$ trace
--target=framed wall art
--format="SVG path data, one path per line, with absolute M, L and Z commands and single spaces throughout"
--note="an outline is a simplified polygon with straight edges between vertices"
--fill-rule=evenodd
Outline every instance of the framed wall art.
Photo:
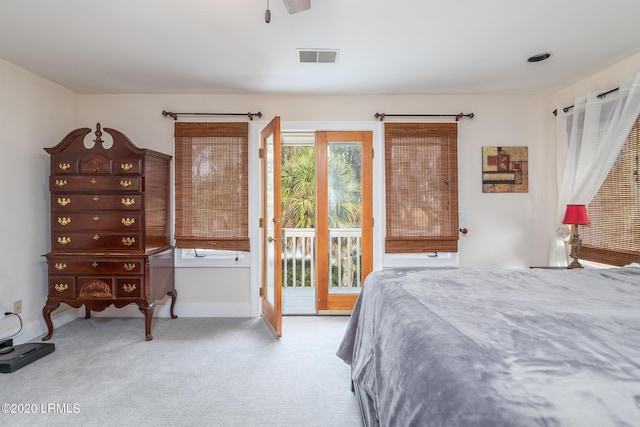
M 527 147 L 521 146 L 489 146 L 487 147 L 482 147 L 482 189 L 483 193 L 524 193 L 528 192 L 528 151 Z

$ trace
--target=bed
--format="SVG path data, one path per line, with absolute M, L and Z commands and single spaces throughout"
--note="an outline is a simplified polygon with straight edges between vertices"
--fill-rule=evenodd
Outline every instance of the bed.
M 595 269 L 399 268 L 374 272 L 367 277 L 337 354 L 351 367 L 353 385 L 362 397 L 365 423 L 372 426 L 640 426 L 640 266 L 635 264 L 621 268 Z

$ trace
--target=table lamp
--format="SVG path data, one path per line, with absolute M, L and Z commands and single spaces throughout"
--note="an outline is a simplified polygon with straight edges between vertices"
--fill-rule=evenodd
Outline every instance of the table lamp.
M 582 248 L 582 243 L 578 233 L 578 225 L 586 225 L 590 223 L 589 218 L 588 218 L 585 205 L 575 205 L 571 204 L 567 205 L 565 215 L 563 220 L 563 224 L 571 225 L 571 238 L 569 242 L 571 249 L 570 255 L 573 260 L 569 265 L 568 268 L 583 268 L 578 259 Z

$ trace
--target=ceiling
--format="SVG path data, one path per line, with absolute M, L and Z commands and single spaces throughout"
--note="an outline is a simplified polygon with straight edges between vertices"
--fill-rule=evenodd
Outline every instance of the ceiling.
M 12 0 L 0 0 L 0 57 L 81 94 L 141 93 L 152 94 L 445 94 L 545 94 L 568 85 L 640 51 L 640 0 L 482 0 L 435 1 L 427 0 L 312 0 L 310 9 L 290 16 L 281 0 Z M 337 64 L 301 64 L 297 62 L 297 48 L 340 49 Z M 548 61 L 532 64 L 526 58 L 545 52 L 553 54 Z M 271 24 L 264 21 L 268 1 L 271 12 Z

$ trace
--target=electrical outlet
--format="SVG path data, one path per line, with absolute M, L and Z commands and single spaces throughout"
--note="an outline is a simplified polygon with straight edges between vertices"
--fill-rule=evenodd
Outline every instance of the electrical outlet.
M 17 314 L 21 314 L 22 312 L 22 300 L 16 300 L 18 301 L 14 301 L 13 306 L 13 310 L 12 308 L 13 313 Z
M 5 314 L 3 313 L 10 312 L 11 312 L 11 304 L 9 303 L 5 303 L 7 304 L 3 304 L 0 308 L 0 319 L 5 317 Z

